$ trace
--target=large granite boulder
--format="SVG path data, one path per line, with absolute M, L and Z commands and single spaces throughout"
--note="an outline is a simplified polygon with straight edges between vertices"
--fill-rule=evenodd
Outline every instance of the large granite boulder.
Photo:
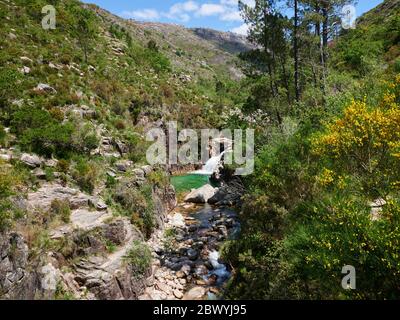
M 192 190 L 185 198 L 184 200 L 185 202 L 196 203 L 207 203 L 209 199 L 213 197 L 217 191 L 218 189 L 215 188 L 208 184 L 207 184 L 202 187 L 197 189 Z

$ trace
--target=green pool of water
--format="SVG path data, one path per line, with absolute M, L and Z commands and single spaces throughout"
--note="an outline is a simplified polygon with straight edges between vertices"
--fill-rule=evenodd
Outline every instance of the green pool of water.
M 196 189 L 201 187 L 206 184 L 209 183 L 209 176 L 207 175 L 189 174 L 185 175 L 173 176 L 171 178 L 171 182 L 173 186 L 174 186 L 177 193 L 179 193 L 189 191 L 192 189 Z

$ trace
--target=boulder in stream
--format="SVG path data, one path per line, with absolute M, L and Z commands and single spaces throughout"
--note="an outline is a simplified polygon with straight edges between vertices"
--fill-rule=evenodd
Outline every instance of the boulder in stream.
M 202 187 L 197 189 L 192 190 L 185 198 L 184 200 L 185 202 L 198 203 L 207 203 L 208 200 L 214 196 L 218 189 L 213 187 L 209 184 L 207 184 Z

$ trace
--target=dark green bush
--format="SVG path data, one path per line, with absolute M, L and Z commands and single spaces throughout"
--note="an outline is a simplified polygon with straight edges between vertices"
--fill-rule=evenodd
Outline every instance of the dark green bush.
M 23 107 L 14 113 L 12 117 L 11 126 L 12 130 L 16 133 L 19 138 L 22 148 L 42 155 L 51 156 L 52 154 L 60 156 L 64 156 L 69 154 L 75 150 L 74 144 L 71 139 L 74 129 L 73 124 L 69 122 L 65 123 L 59 123 L 46 111 L 36 107 L 32 108 L 28 107 Z

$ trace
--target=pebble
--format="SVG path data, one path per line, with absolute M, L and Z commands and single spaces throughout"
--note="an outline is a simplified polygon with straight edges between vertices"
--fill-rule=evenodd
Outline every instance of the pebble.
M 178 299 L 182 299 L 183 298 L 183 294 L 182 292 L 178 290 L 174 290 L 173 292 L 174 296 Z

